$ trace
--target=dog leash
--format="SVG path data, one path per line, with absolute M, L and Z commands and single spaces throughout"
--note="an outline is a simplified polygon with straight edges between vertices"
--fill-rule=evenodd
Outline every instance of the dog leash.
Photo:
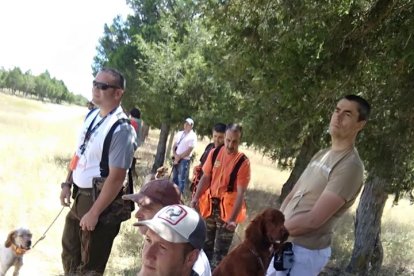
M 58 218 L 63 211 L 66 206 L 63 206 L 56 217 L 54 219 L 52 222 L 43 234 L 34 244 L 31 248 L 32 250 L 37 244 L 37 243 L 44 239 L 46 236 L 46 234 L 54 223 L 55 223 Z
M 174 169 L 177 165 L 178 164 L 173 164 L 170 172 L 168 176 L 168 180 L 171 180 L 171 177 L 173 173 Z

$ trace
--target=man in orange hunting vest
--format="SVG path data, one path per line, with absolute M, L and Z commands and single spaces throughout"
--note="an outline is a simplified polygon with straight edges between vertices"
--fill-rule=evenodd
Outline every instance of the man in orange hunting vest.
M 246 208 L 244 197 L 248 185 L 250 180 L 250 163 L 246 156 L 238 150 L 242 135 L 242 127 L 237 124 L 229 124 L 226 129 L 224 146 L 217 147 L 209 153 L 208 157 L 203 166 L 203 175 L 191 202 L 193 208 L 199 208 L 200 213 L 206 221 L 207 229 L 207 235 L 204 250 L 210 261 L 212 271 L 214 269 L 229 250 L 237 223 L 243 222 L 246 217 Z

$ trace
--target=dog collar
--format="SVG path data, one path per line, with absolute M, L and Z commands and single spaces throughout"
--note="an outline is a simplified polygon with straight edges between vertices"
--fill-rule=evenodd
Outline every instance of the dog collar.
M 12 244 L 12 248 L 15 253 L 17 256 L 21 256 L 25 254 L 29 249 L 26 249 L 18 247 L 14 244 Z

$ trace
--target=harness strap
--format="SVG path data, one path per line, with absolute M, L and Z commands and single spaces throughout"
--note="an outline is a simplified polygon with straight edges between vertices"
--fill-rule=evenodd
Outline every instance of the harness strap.
M 221 149 L 224 145 L 221 145 L 216 148 L 212 150 L 214 150 L 212 157 L 212 167 L 214 167 L 214 164 Z
M 264 264 L 261 258 L 256 251 L 250 248 L 249 247 L 249 251 L 255 256 L 256 256 L 257 259 L 259 264 L 260 264 L 260 267 L 264 270 L 266 270 L 264 266 Z
M 230 175 L 230 178 L 227 189 L 227 192 L 233 192 L 236 179 L 237 179 L 237 175 L 240 168 L 243 163 L 247 158 L 243 153 L 235 165 Z M 212 157 L 212 169 L 214 166 L 214 164 L 217 158 L 219 153 L 224 145 L 220 145 L 220 146 L 214 149 Z
M 242 155 L 239 159 L 234 167 L 230 176 L 229 184 L 228 185 L 227 192 L 233 192 L 236 178 L 237 178 L 237 175 L 240 168 L 243 163 L 247 158 L 243 153 Z
M 100 163 L 100 171 L 101 177 L 107 177 L 109 174 L 109 150 L 113 134 L 116 128 L 120 125 L 124 123 L 131 124 L 130 120 L 126 118 L 122 118 L 118 120 L 111 126 L 111 127 L 106 136 L 104 141 L 102 155 Z M 134 168 L 133 166 L 135 166 L 135 162 L 132 162 L 131 167 L 128 171 L 128 181 L 126 193 L 129 194 L 133 194 L 133 179 L 132 172 Z M 135 208 L 135 205 L 133 201 L 130 202 L 132 212 Z
M 100 165 L 100 171 L 101 177 L 107 177 L 109 174 L 109 167 L 108 163 L 109 155 L 109 150 L 113 134 L 115 130 L 119 125 L 123 123 L 127 123 L 130 124 L 130 123 L 129 119 L 123 118 L 121 118 L 114 123 L 108 132 L 106 136 L 104 141 L 102 155 Z

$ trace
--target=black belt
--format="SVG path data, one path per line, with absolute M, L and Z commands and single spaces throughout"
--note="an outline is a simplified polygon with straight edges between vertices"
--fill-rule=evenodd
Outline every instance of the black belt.
M 78 193 L 85 196 L 92 196 L 92 188 L 82 188 L 78 186 L 75 183 L 74 186 L 76 186 L 77 190 L 77 194 Z

